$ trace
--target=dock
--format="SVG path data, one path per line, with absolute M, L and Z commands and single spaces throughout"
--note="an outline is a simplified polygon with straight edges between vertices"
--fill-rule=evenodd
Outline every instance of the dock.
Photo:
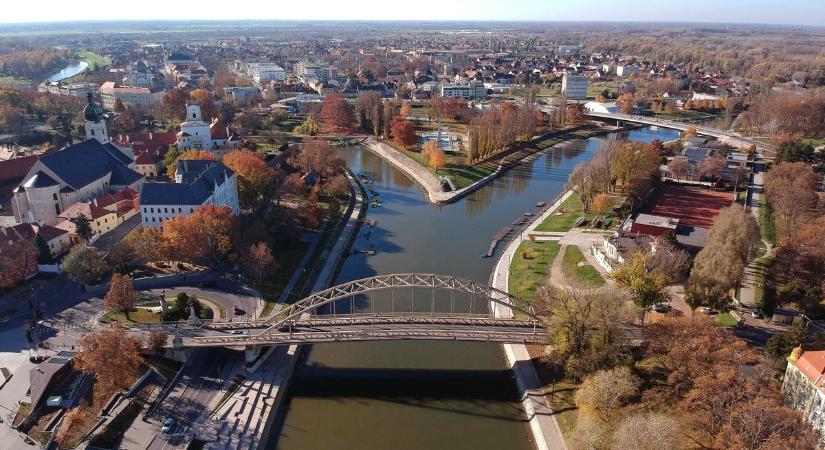
M 508 227 L 504 228 L 496 234 L 491 242 L 487 251 L 482 257 L 492 257 L 495 251 L 495 249 L 498 243 L 512 232 L 512 228 Z

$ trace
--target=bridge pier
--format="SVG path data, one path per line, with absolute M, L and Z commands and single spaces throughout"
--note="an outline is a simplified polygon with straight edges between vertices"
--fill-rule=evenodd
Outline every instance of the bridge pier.
M 247 345 L 244 352 L 245 356 L 245 362 L 247 366 L 249 366 L 256 362 L 260 356 L 264 347 L 260 345 Z

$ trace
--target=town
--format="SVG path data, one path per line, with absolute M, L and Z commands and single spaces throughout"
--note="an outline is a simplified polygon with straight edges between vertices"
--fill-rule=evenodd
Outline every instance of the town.
M 816 26 L 689 23 L 570 22 L 284 21 L 138 21 L 38 21 L 33 17 L 0 25 L 0 431 L 4 448 L 85 449 L 383 449 L 387 448 L 594 449 L 656 448 L 813 449 L 825 446 L 825 240 L 825 29 Z

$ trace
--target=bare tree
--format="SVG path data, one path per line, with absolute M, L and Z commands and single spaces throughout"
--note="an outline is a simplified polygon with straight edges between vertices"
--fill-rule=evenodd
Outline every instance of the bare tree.
M 639 413 L 628 417 L 621 421 L 613 435 L 613 447 L 623 449 L 652 450 L 681 448 L 684 440 L 680 423 L 675 418 L 661 413 L 650 412 L 648 413 Z

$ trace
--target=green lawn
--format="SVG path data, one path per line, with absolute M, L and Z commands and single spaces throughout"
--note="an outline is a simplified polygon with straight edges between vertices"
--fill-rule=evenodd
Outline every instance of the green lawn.
M 727 327 L 731 327 L 739 325 L 737 321 L 729 312 L 724 312 L 726 313 L 721 313 L 716 316 L 714 320 L 715 325 L 720 326 Z
M 111 61 L 107 58 L 93 52 L 84 50 L 78 52 L 78 56 L 89 64 L 90 71 L 96 63 L 100 68 L 110 65 Z
M 563 255 L 562 266 L 565 274 L 569 280 L 574 280 L 585 287 L 595 288 L 604 285 L 605 281 L 596 268 L 587 262 L 581 250 L 578 246 L 567 246 Z
M 550 406 L 552 410 L 561 431 L 565 439 L 569 441 L 574 435 L 578 413 L 574 398 L 578 385 L 570 379 L 565 378 L 543 387 L 545 394 L 550 401 Z
M 19 79 L 12 76 L 0 76 L 0 86 L 22 85 L 26 85 L 31 83 L 31 81 L 26 79 Z
M 774 245 L 777 243 L 777 235 L 774 218 L 772 212 L 769 202 L 764 202 L 760 209 L 759 225 L 762 239 L 767 241 Z
M 510 266 L 508 292 L 517 297 L 526 300 L 532 300 L 537 290 L 544 285 L 549 276 L 552 264 L 560 250 L 560 243 L 553 241 L 540 241 L 536 242 L 524 241 L 519 246 Z
M 103 323 L 110 323 L 115 321 L 127 324 L 132 323 L 160 323 L 160 314 L 157 314 L 145 309 L 137 309 L 129 313 L 129 318 L 127 319 L 126 315 L 120 312 L 105 312 L 101 321 Z
M 553 232 L 565 232 L 575 227 L 575 224 L 579 217 L 585 216 L 589 222 L 595 215 L 591 213 L 585 213 L 584 208 L 579 196 L 574 193 L 564 201 L 558 210 L 547 217 L 536 229 L 536 231 Z
M 470 185 L 492 173 L 495 169 L 495 165 L 491 164 L 487 165 L 469 165 L 465 163 L 465 159 L 463 155 L 446 155 L 446 165 L 436 173 L 434 169 L 427 164 L 425 157 L 422 152 L 407 150 L 403 149 L 399 146 L 393 144 L 393 147 L 405 154 L 427 169 L 438 177 L 449 177 L 458 190 Z

